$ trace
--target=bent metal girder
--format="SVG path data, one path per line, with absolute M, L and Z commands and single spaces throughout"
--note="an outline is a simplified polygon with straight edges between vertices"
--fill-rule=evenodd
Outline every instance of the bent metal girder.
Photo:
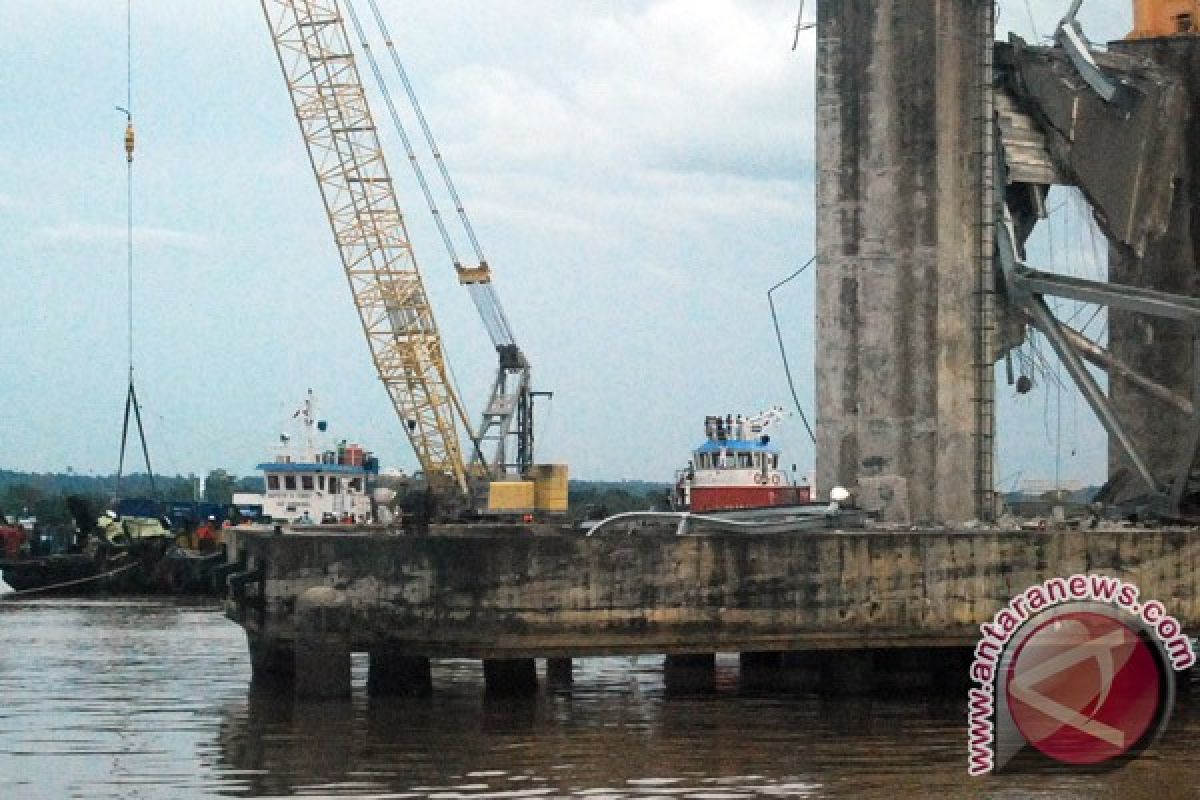
M 1080 186 L 1112 246 L 1141 258 L 1150 239 L 1165 233 L 1185 148 L 1180 132 L 1187 113 L 1177 79 L 1144 61 L 1109 52 L 1102 57 L 1092 52 L 1075 17 L 1082 0 L 1073 0 L 1059 25 L 1053 48 L 1028 48 L 1016 37 L 1006 47 L 1005 68 L 995 76 L 1013 94 L 1009 114 L 996 119 L 995 244 L 996 280 L 1014 318 L 1042 332 L 1104 427 L 1151 493 L 1144 510 L 1180 517 L 1200 444 L 1200 298 L 1118 283 L 1082 279 L 1030 269 L 1023 261 L 1023 246 L 1038 218 L 1043 218 L 1046 181 Z M 1190 398 L 1147 376 L 1054 317 L 1044 297 L 1055 296 L 1181 323 L 1191 336 Z M 1185 416 L 1175 456 L 1156 461 L 1156 475 L 1109 397 L 1083 363 L 1087 360 Z M 1032 127 L 1015 118 L 1027 112 Z M 1115 153 L 1128 153 L 1128 162 L 1121 162 Z M 1080 118 L 1093 123 L 1078 128 Z
M 1105 429 L 1118 443 L 1151 493 L 1167 503 L 1164 511 L 1173 516 L 1178 515 L 1200 441 L 1200 299 L 1144 288 L 1058 275 L 1033 269 L 1025 265 L 1018 249 L 1012 213 L 1007 202 L 1007 179 L 996 181 L 998 217 L 996 243 L 997 273 L 1010 306 L 1022 314 L 1025 321 L 1044 335 Z M 1059 321 L 1044 301 L 1047 295 L 1060 297 L 1182 321 L 1190 325 L 1193 339 L 1193 383 L 1191 403 L 1174 401 L 1190 413 L 1189 439 L 1182 446 L 1168 485 L 1162 484 L 1151 471 L 1103 390 L 1084 364 L 1085 359 L 1104 364 L 1095 351 L 1079 341 L 1083 337 Z M 1140 379 L 1136 385 L 1160 395 L 1174 395 L 1169 390 L 1146 379 Z M 1002 177 L 1006 172 L 1002 137 L 997 135 L 997 168 Z M 1127 374 L 1137 374 L 1123 365 L 1116 365 L 1110 360 L 1107 366 L 1116 366 Z

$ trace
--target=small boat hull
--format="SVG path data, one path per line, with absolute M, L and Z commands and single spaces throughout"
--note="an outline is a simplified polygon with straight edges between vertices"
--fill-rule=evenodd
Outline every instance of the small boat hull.
M 709 486 L 692 485 L 690 496 L 691 501 L 689 510 L 696 513 L 718 510 L 749 509 L 775 507 L 807 504 L 811 499 L 808 486 L 717 485 Z

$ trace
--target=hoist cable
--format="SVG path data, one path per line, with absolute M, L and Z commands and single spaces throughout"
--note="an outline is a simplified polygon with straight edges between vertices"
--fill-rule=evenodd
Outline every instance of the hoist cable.
M 157 492 L 134 382 L 134 217 L 133 191 L 134 181 L 133 167 L 135 136 L 132 118 L 133 64 L 132 35 L 132 0 L 127 0 L 126 27 L 126 98 L 124 107 L 117 107 L 126 117 L 127 125 L 124 136 L 124 147 L 126 158 L 127 252 L 126 257 L 127 277 L 127 341 L 128 381 L 116 480 L 116 493 L 118 500 L 121 493 L 125 453 L 128 437 L 131 411 L 136 423 L 152 496 Z
M 462 265 L 426 177 L 369 41 L 353 0 L 346 0 L 347 12 L 389 113 L 402 142 L 445 247 L 457 271 Z M 375 0 L 368 0 L 377 25 L 423 132 L 426 142 L 442 176 L 446 189 L 454 204 L 464 231 L 481 266 L 487 262 L 463 204 L 443 159 L 433 134 L 395 47 L 388 28 Z M 490 280 L 468 283 L 469 293 L 493 342 L 497 347 L 515 345 L 515 338 L 494 286 Z
M 440 235 L 447 253 L 456 268 L 461 267 L 461 263 L 434 197 L 406 130 L 399 115 L 377 60 L 374 55 L 352 0 L 347 0 L 346 5 L 347 11 L 391 118 L 405 149 L 408 158 Z
M 375 0 L 367 0 L 369 4 L 395 68 L 402 82 L 412 107 L 450 196 L 454 203 L 461 222 L 474 250 L 477 260 L 482 263 L 486 260 L 467 213 L 443 159 L 408 76 L 399 57 L 384 19 Z

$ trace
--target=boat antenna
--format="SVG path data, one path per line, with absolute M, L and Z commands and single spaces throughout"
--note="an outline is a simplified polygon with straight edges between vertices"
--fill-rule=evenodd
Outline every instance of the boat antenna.
M 149 481 L 152 496 L 156 495 L 154 476 L 150 461 L 134 380 L 133 320 L 134 308 L 133 170 L 135 141 L 132 110 L 132 0 L 127 0 L 126 28 L 127 84 L 125 107 L 117 105 L 116 109 L 125 115 L 127 124 L 124 135 L 124 149 L 126 157 L 127 265 L 127 334 L 128 384 L 126 396 L 116 483 L 116 498 L 120 499 L 123 471 L 131 412 L 136 423 Z
M 798 398 L 783 341 L 775 306 L 772 295 L 778 289 L 803 273 L 815 260 L 815 255 L 798 269 L 788 276 L 768 289 L 767 296 L 775 332 L 788 384 L 793 400 L 806 430 L 812 442 L 816 443 L 815 436 Z

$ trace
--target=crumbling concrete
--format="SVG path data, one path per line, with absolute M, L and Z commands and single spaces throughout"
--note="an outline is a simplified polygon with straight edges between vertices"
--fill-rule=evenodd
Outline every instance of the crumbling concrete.
M 1173 37 L 1113 43 L 1110 48 L 1124 55 L 1144 59 L 1177 78 L 1183 88 L 1185 113 L 1177 119 L 1175 133 L 1185 144 L 1173 165 L 1177 171 L 1172 185 L 1165 187 L 1171 202 L 1164 229 L 1148 239 L 1141 255 L 1117 245 L 1109 249 L 1109 276 L 1112 281 L 1195 297 L 1200 295 L 1200 152 L 1200 42 L 1194 37 Z M 1186 398 L 1191 395 L 1194 357 L 1191 329 L 1185 323 L 1112 310 L 1108 321 L 1111 353 L 1126 364 L 1135 364 L 1142 375 Z M 1164 478 L 1174 469 L 1181 443 L 1186 442 L 1189 417 L 1174 406 L 1141 390 L 1136 384 L 1118 375 L 1110 377 L 1110 398 L 1151 470 Z M 1119 447 L 1109 444 L 1109 474 L 1128 467 L 1128 460 Z M 1140 489 L 1134 480 L 1124 493 L 1132 494 Z M 1157 149 L 1161 143 L 1153 140 L 1148 144 Z

